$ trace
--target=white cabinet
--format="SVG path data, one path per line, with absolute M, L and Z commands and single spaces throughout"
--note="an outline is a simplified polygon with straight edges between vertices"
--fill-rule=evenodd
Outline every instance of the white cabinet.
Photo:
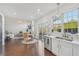
M 52 38 L 48 37 L 50 38 L 46 37 L 44 41 L 45 45 L 46 48 L 56 55 L 61 56 L 79 56 L 79 44 L 73 44 L 73 42 L 68 41 L 61 39 L 56 38 Z
M 49 42 L 50 40 L 50 46 L 49 44 L 50 48 L 49 46 L 50 51 L 52 51 L 52 38 L 50 38 Z
M 60 39 L 59 51 L 59 55 L 62 56 L 72 56 L 72 44 L 68 42 L 61 40 Z
M 44 39 L 44 43 L 45 49 L 46 47 L 49 51 L 50 49 L 50 40 L 49 42 L 50 38 L 49 37 L 45 37 Z
M 79 45 L 73 44 L 73 56 L 79 56 Z
M 72 56 L 72 44 L 68 42 L 65 41 L 65 40 L 53 38 L 52 41 L 52 51 L 55 55 L 64 56 Z
M 45 35 L 44 37 L 44 46 L 46 49 L 46 43 L 47 39 L 46 41 L 47 37 Z
M 55 38 L 52 38 L 52 52 L 56 55 L 58 55 L 59 45 L 59 40 Z
M 46 40 L 46 44 L 45 45 L 47 49 L 51 51 L 51 50 L 52 45 L 51 47 L 52 43 L 51 41 L 52 41 L 50 37 L 47 37 Z

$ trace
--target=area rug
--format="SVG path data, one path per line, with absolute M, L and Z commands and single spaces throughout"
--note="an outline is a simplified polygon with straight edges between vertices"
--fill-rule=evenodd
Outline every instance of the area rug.
M 37 42 L 37 40 L 35 39 L 31 40 L 28 40 L 27 42 L 23 40 L 22 43 L 23 44 L 33 44 Z

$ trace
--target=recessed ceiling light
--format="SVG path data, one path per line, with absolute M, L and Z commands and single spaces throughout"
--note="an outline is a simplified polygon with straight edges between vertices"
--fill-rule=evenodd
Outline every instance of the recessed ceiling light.
M 17 24 L 22 24 L 24 22 L 20 20 L 16 21 L 19 23 Z
M 14 12 L 13 15 L 16 15 L 16 12 Z
M 34 17 L 35 16 L 31 16 L 32 20 Z
M 29 16 L 32 18 L 33 18 L 33 16 Z
M 37 12 L 40 12 L 40 9 L 37 9 Z
M 40 9 L 37 9 L 37 14 L 40 14 Z

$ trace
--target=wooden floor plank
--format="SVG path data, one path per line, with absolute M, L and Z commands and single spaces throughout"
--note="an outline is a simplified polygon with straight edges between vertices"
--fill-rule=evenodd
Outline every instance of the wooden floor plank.
M 38 51 L 37 44 L 39 43 L 37 43 L 25 45 L 21 43 L 21 40 L 15 40 L 13 41 L 7 41 L 5 44 L 5 55 L 8 56 L 40 56 L 39 53 L 41 51 L 40 49 L 38 53 Z M 44 52 L 44 56 L 54 56 L 54 54 L 50 53 L 48 50 L 44 49 L 45 50 L 41 52 Z M 43 46 L 43 48 L 44 48 L 44 47 Z

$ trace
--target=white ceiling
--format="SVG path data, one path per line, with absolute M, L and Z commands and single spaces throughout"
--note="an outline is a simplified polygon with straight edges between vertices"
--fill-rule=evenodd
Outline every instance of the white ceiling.
M 39 17 L 44 15 L 52 10 L 55 10 L 57 7 L 56 3 L 24 3 L 26 4 L 22 3 L 15 3 L 17 4 L 13 3 L 3 3 L 5 4 L 0 4 L 0 11 L 4 13 L 6 15 L 13 17 L 17 17 L 18 18 L 30 20 L 39 18 Z M 61 6 L 64 5 L 69 5 L 67 4 L 60 4 Z M 39 15 L 38 12 L 38 11 L 40 11 Z
M 31 19 L 39 17 L 37 10 L 40 9 L 40 15 L 42 15 L 56 8 L 58 6 L 56 4 L 50 3 L 37 3 L 33 4 L 35 3 L 28 3 L 24 4 L 16 3 L 18 4 L 13 3 L 15 4 L 0 4 L 0 9 L 5 15 L 12 16 L 12 17 L 15 16 L 21 18 L 28 19 L 30 20 Z M 15 15 L 15 14 L 16 14 L 17 15 Z

